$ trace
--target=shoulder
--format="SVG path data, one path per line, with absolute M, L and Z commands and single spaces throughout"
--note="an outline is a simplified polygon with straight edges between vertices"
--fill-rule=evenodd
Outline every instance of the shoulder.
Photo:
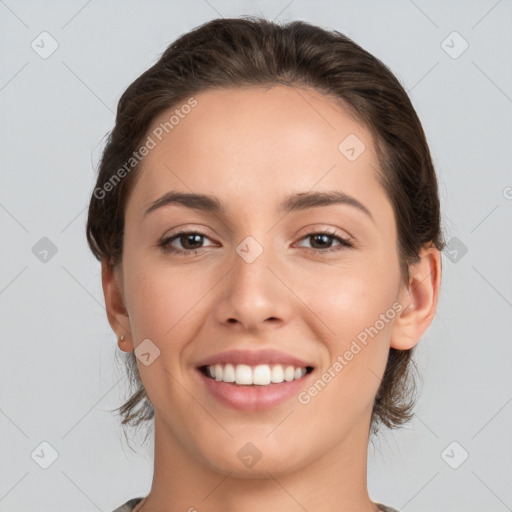
M 141 501 L 142 501 L 143 497 L 138 497 L 132 499 L 128 501 L 124 504 L 114 510 L 113 512 L 131 512 L 135 506 L 136 505 Z

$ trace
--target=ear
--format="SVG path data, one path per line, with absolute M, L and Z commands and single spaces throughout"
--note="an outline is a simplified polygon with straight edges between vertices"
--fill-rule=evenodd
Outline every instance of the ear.
M 400 350 L 412 349 L 419 341 L 432 322 L 436 311 L 440 291 L 441 273 L 441 259 L 439 250 L 433 246 L 429 246 L 422 249 L 419 261 L 409 267 L 409 281 L 408 286 L 404 286 L 400 293 L 399 302 L 403 308 L 396 319 L 393 327 L 390 347 Z
M 122 278 L 122 265 L 116 268 L 106 260 L 103 260 L 101 265 L 102 269 L 102 284 L 106 307 L 107 317 L 110 325 L 117 336 L 118 340 L 117 343 L 121 351 L 129 352 L 134 349 L 128 313 L 124 304 Z M 124 342 L 118 339 L 124 334 Z

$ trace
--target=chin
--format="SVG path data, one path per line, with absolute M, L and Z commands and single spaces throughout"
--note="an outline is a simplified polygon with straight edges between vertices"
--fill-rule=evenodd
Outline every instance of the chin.
M 227 475 L 233 478 L 252 479 L 268 479 L 270 474 L 276 477 L 292 473 L 307 463 L 304 459 L 304 445 L 299 452 L 295 444 L 288 449 L 283 446 L 277 446 L 263 437 L 260 440 L 249 441 L 232 439 L 224 446 L 217 444 L 217 450 L 208 449 L 206 453 L 202 453 L 202 459 L 206 465 L 216 472 Z

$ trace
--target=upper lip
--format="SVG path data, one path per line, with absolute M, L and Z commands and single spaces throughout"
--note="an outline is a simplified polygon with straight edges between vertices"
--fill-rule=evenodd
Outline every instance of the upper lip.
M 290 365 L 296 367 L 314 367 L 311 363 L 291 355 L 271 349 L 264 350 L 229 350 L 208 357 L 198 362 L 197 366 L 200 367 L 218 364 L 244 364 L 254 366 L 264 364 L 275 364 Z

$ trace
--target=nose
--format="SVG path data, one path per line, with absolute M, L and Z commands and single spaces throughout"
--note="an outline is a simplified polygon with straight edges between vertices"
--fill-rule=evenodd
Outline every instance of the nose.
M 217 295 L 215 310 L 216 320 L 225 326 L 255 332 L 264 329 L 278 328 L 290 321 L 294 308 L 293 295 L 286 284 L 286 273 L 276 254 L 272 250 L 271 243 L 261 244 L 251 237 L 247 237 L 237 248 L 233 255 L 231 269 L 225 277 Z

